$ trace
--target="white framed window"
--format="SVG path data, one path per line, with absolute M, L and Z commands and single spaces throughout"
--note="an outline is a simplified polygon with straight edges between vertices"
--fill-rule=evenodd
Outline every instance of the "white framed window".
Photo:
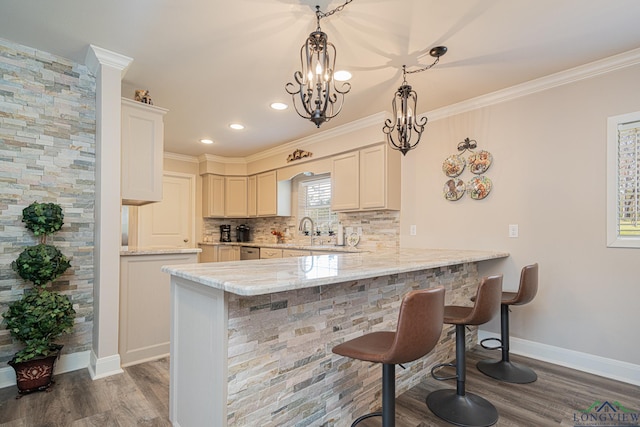
M 607 246 L 614 247 L 640 248 L 640 112 L 608 117 L 607 148 Z
M 298 220 L 304 217 L 310 217 L 313 221 L 315 227 L 313 231 L 321 231 L 321 235 L 327 235 L 329 231 L 334 231 L 337 227 L 337 214 L 331 211 L 331 180 L 329 174 L 324 174 L 311 177 L 307 179 L 300 181 L 298 188 Z M 300 232 L 303 234 L 304 230 Z

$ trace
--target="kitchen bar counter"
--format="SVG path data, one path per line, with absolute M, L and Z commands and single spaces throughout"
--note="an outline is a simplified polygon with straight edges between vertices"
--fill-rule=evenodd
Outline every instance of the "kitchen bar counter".
M 271 243 L 249 242 L 200 242 L 199 245 L 215 246 L 217 245 L 234 246 L 257 247 L 264 248 L 305 250 L 312 251 L 322 251 L 344 253 L 357 253 L 364 252 L 356 247 L 332 245 L 307 245 L 300 243 Z
M 477 264 L 482 261 L 507 257 L 507 253 L 496 251 L 402 249 L 394 252 L 339 254 L 234 262 L 165 266 L 161 269 L 171 274 L 171 334 L 170 418 L 174 425 L 184 427 L 262 426 L 266 427 L 321 426 L 347 427 L 359 416 L 380 405 L 381 367 L 377 364 L 359 362 L 332 354 L 331 349 L 337 344 L 371 331 L 395 330 L 400 303 L 404 295 L 411 290 L 442 286 L 446 289 L 446 304 L 469 305 L 479 282 Z M 400 394 L 419 383 L 434 364 L 450 360 L 455 352 L 454 333 L 446 324 L 438 345 L 428 356 L 407 364 L 396 376 L 396 393 Z
M 153 255 L 188 254 L 196 254 L 202 251 L 200 248 L 127 248 L 121 250 L 120 253 L 121 256 L 132 256 Z

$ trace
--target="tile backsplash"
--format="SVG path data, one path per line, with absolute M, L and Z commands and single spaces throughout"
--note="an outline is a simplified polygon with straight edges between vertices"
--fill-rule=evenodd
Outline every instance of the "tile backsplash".
M 232 241 L 236 241 L 236 227 L 241 224 L 247 224 L 251 230 L 251 241 L 258 243 L 276 243 L 276 237 L 270 233 L 277 230 L 285 233 L 287 243 L 310 244 L 312 237 L 301 235 L 298 230 L 298 221 L 296 217 L 269 217 L 267 218 L 228 219 L 220 219 L 204 218 L 203 223 L 203 235 L 200 241 L 216 242 L 220 241 L 220 224 L 230 224 Z M 338 213 L 338 220 L 344 228 L 353 227 L 354 232 L 361 227 L 362 233 L 357 247 L 365 250 L 394 249 L 399 247 L 400 211 L 365 211 L 367 212 Z M 315 244 L 336 244 L 336 237 L 324 234 L 314 241 Z

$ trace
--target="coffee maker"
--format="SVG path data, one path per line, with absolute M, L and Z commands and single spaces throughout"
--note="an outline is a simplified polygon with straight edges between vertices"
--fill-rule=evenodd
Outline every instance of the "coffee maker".
M 231 242 L 231 238 L 230 234 L 231 230 L 231 225 L 227 224 L 222 224 L 224 225 L 220 225 L 220 242 Z
M 244 224 L 242 224 L 236 227 L 237 235 L 237 242 L 249 242 L 250 240 L 250 227 Z

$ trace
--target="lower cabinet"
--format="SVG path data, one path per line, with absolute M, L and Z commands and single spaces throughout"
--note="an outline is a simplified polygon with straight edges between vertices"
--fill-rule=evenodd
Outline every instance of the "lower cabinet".
M 197 253 L 183 254 L 127 255 L 120 256 L 120 264 L 119 353 L 123 367 L 168 356 L 170 348 L 170 275 L 161 271 L 162 265 L 170 265 L 196 263 Z
M 200 244 L 199 247 L 203 250 L 200 254 L 198 262 L 203 263 L 233 261 L 240 260 L 240 246 L 232 245 L 210 245 Z

